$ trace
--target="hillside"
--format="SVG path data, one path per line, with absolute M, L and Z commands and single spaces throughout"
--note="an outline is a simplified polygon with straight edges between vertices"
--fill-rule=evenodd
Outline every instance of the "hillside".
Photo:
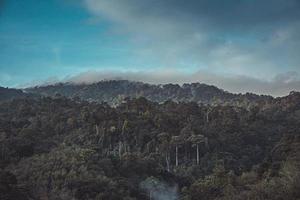
M 29 92 L 53 97 L 58 94 L 71 98 L 79 98 L 83 100 L 101 102 L 107 102 L 112 106 L 118 105 L 127 97 L 135 98 L 144 97 L 148 100 L 161 103 L 170 100 L 177 102 L 194 102 L 206 104 L 213 104 L 220 105 L 222 104 L 244 106 L 255 102 L 271 100 L 272 96 L 261 96 L 249 93 L 243 95 L 241 94 L 233 94 L 225 91 L 214 86 L 198 83 L 184 84 L 181 86 L 177 84 L 155 85 L 147 84 L 139 82 L 133 82 L 125 80 L 112 80 L 110 81 L 103 81 L 92 84 L 81 84 L 63 83 L 52 85 L 36 87 L 25 89 Z
M 30 96 L 30 95 L 25 93 L 21 90 L 10 88 L 8 88 L 0 87 L 0 101 L 12 100 L 13 99 L 20 98 L 24 98 Z
M 300 198 L 300 159 L 299 145 L 300 141 L 300 93 L 295 92 L 285 97 L 273 99 L 249 108 L 222 105 L 214 106 L 198 104 L 194 102 L 178 103 L 171 101 L 160 103 L 150 101 L 143 97 L 127 99 L 115 108 L 107 104 L 71 99 L 62 96 L 16 99 L 0 103 L 0 143 L 1 147 L 0 162 L 0 199 L 10 200 L 23 199 L 87 200 L 91 199 L 130 200 L 155 200 L 244 199 L 264 199 L 275 200 Z M 118 84 L 140 87 L 160 88 L 159 86 L 141 85 L 134 83 L 113 81 L 93 85 L 93 87 L 103 84 L 113 85 Z M 61 88 L 69 88 L 71 97 L 73 88 L 85 86 L 59 86 Z M 183 90 L 173 85 L 177 92 Z

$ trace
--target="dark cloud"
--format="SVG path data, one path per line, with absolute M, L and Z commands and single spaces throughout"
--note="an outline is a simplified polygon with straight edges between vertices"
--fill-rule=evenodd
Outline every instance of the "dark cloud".
M 229 0 L 225 1 L 215 0 L 97 0 L 85 0 L 85 4 L 88 10 L 95 16 L 106 19 L 112 22 L 112 29 L 118 33 L 127 34 L 137 49 L 137 57 L 149 58 L 157 58 L 160 65 L 171 71 L 195 71 L 192 75 L 187 76 L 180 73 L 171 73 L 162 78 L 160 73 L 143 73 L 136 76 L 132 74 L 126 74 L 125 78 L 136 80 L 137 76 L 150 82 L 186 82 L 201 81 L 213 84 L 234 92 L 244 92 L 248 91 L 277 95 L 287 94 L 291 90 L 299 90 L 299 75 L 294 75 L 286 72 L 293 71 L 300 74 L 300 0 Z M 203 70 L 209 72 L 203 74 Z
M 166 28 L 180 26 L 181 31 L 193 31 L 198 32 L 217 31 L 222 33 L 227 32 L 231 34 L 238 33 L 246 34 L 250 30 L 259 34 L 263 34 L 269 31 L 276 29 L 281 26 L 286 26 L 295 23 L 299 23 L 300 13 L 300 0 L 229 0 L 225 1 L 213 0 L 188 0 L 184 1 L 180 0 L 112 0 L 108 1 L 104 0 L 85 0 L 88 9 L 96 15 L 102 16 L 126 26 L 130 26 L 129 29 L 139 31 L 144 31 L 139 27 L 144 27 L 148 31 L 164 30 Z M 162 22 L 168 27 L 160 26 Z
M 92 5 L 91 10 L 103 11 L 103 15 L 113 13 L 111 12 L 118 10 L 120 15 L 124 15 L 138 17 L 136 20 L 148 18 L 162 17 L 165 18 L 173 18 L 191 20 L 197 23 L 200 19 L 203 22 L 207 22 L 215 27 L 219 26 L 226 27 L 230 27 L 233 25 L 244 26 L 275 23 L 288 21 L 290 22 L 299 20 L 300 13 L 299 15 L 300 2 L 296 0 L 235 0 L 220 1 L 218 0 L 188 0 L 184 1 L 180 0 L 113 0 L 109 1 L 101 0 L 86 0 L 88 6 Z M 105 13 L 104 9 L 106 9 L 106 13 Z
M 113 24 L 113 30 L 128 34 L 138 50 L 139 54 L 137 56 L 146 58 L 151 57 L 157 58 L 162 66 L 188 68 L 192 65 L 200 69 L 206 69 L 250 76 L 261 77 L 263 73 L 273 75 L 285 71 L 299 71 L 300 59 L 297 52 L 300 52 L 300 0 L 230 0 L 226 1 L 212 0 L 112 0 L 85 0 L 85 5 L 93 15 L 110 20 Z

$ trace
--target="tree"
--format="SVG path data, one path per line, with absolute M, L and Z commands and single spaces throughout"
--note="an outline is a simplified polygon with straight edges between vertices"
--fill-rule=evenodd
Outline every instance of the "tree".
M 167 171 L 170 171 L 170 141 L 169 143 L 170 139 L 170 135 L 168 133 L 164 132 L 158 135 L 158 139 L 160 143 L 160 148 L 165 155 L 166 167 Z
M 200 158 L 199 145 L 202 143 L 206 143 L 204 142 L 208 140 L 202 135 L 192 135 L 188 138 L 188 142 L 189 141 L 193 144 L 191 145 L 195 145 L 196 147 L 196 162 L 198 166 L 199 164 Z
M 177 136 L 173 136 L 171 139 L 171 144 L 174 145 L 175 145 L 175 165 L 178 166 L 179 162 L 178 156 L 179 152 L 178 151 L 178 147 L 183 144 L 184 144 L 185 141 L 183 137 Z

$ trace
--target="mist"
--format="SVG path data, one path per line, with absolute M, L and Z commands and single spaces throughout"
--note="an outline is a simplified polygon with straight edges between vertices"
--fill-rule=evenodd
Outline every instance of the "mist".
M 147 179 L 142 182 L 141 183 L 140 185 L 141 189 L 142 189 L 148 193 L 149 197 L 150 200 L 178 200 L 178 198 L 177 187 L 175 186 L 172 187 L 163 182 L 162 182 L 157 179 L 153 177 L 148 177 Z
M 117 71 L 89 71 L 66 77 L 60 81 L 65 82 L 70 82 L 76 84 L 81 84 L 83 83 L 88 84 L 98 82 L 104 80 L 122 80 L 139 81 L 152 84 L 163 84 L 174 83 L 179 84 L 197 82 L 213 85 L 230 92 L 237 93 L 243 93 L 250 92 L 258 94 L 263 94 L 275 96 L 275 97 L 288 95 L 290 91 L 300 91 L 300 75 L 296 72 L 282 73 L 270 78 L 269 81 L 242 75 L 222 75 L 205 71 L 199 71 L 192 73 L 183 72 L 179 70 L 167 69 L 166 70 L 140 71 L 127 71 L 123 72 Z M 52 84 L 59 81 L 57 79 L 53 79 L 56 81 L 46 82 L 46 84 Z

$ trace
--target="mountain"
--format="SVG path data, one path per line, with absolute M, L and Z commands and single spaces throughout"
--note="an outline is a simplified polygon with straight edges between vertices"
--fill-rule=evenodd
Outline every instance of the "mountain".
M 235 200 L 247 199 L 268 200 L 289 200 L 300 199 L 300 92 L 292 92 L 284 97 L 276 98 L 251 94 L 232 94 L 212 86 L 196 83 L 181 86 L 172 84 L 162 85 L 151 85 L 137 82 L 121 81 L 104 81 L 88 85 L 60 84 L 26 89 L 24 92 L 16 89 L 1 88 L 0 115 L 0 200 L 100 200 L 104 199 L 115 200 Z
M 210 106 L 193 102 L 178 102 L 168 101 L 161 103 L 150 101 L 143 97 L 126 99 L 116 107 L 112 107 L 105 103 L 89 102 L 57 95 L 53 97 L 36 97 L 20 98 L 0 102 L 0 199 L 11 200 L 29 200 L 33 199 L 64 200 L 72 199 L 77 200 L 101 199 L 118 200 L 228 200 L 252 199 L 265 200 L 292 200 L 300 198 L 300 149 L 300 93 L 292 92 L 289 96 L 269 100 L 264 103 L 249 108 L 223 105 Z
M 24 98 L 30 96 L 30 95 L 25 93 L 21 90 L 17 89 L 9 88 L 0 87 L 0 101 L 12 100 L 13 99 L 20 98 Z
M 224 104 L 231 105 L 247 105 L 250 103 L 271 100 L 272 96 L 258 95 L 249 93 L 245 94 L 233 94 L 225 91 L 214 86 L 198 83 L 184 84 L 181 86 L 177 84 L 154 85 L 138 82 L 133 82 L 125 80 L 112 80 L 110 81 L 103 81 L 91 84 L 83 84 L 61 83 L 53 85 L 33 87 L 34 88 L 27 88 L 26 91 L 29 92 L 49 96 L 54 96 L 58 94 L 71 98 L 79 98 L 83 100 L 99 102 L 106 102 L 113 106 L 118 105 L 127 97 L 133 98 L 144 97 L 151 101 L 162 103 L 168 100 L 171 100 L 175 102 L 194 102 L 206 104 L 215 104 L 220 105 Z

